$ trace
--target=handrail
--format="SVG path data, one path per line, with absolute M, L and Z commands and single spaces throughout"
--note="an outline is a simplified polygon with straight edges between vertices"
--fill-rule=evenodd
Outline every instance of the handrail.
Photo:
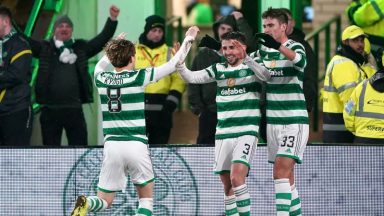
M 313 47 L 314 54 L 317 61 L 315 61 L 316 75 L 319 79 L 319 35 L 324 32 L 325 34 L 325 41 L 322 41 L 323 44 L 325 44 L 324 51 L 324 69 L 330 60 L 331 50 L 331 36 L 330 38 L 331 30 L 331 26 L 336 23 L 335 35 L 335 39 L 336 47 L 339 46 L 341 39 L 341 15 L 337 15 L 317 28 L 305 37 L 306 41 L 314 40 Z M 319 96 L 318 94 L 316 100 L 314 101 L 313 120 L 314 121 L 313 128 L 314 132 L 318 130 L 319 114 L 319 102 L 318 98 Z M 325 76 L 325 72 L 318 81 L 316 89 L 319 89 L 319 83 L 323 82 Z
M 183 31 L 182 23 L 182 19 L 179 15 L 178 17 L 174 16 L 173 16 L 166 21 L 166 36 L 167 44 L 170 46 L 172 46 L 174 41 L 174 28 L 173 24 L 176 23 L 177 23 L 176 29 L 177 31 L 177 36 L 176 40 L 179 42 L 181 42 L 183 38 L 182 35 L 182 29 Z

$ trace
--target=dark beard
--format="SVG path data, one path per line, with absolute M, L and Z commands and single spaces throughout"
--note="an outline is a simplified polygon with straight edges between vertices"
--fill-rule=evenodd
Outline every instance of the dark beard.
M 358 65 L 361 66 L 363 63 L 364 65 L 365 60 L 364 56 L 361 54 L 352 49 L 351 47 L 347 45 L 341 44 L 341 50 L 340 48 L 337 52 L 338 54 L 348 58 L 350 59 Z

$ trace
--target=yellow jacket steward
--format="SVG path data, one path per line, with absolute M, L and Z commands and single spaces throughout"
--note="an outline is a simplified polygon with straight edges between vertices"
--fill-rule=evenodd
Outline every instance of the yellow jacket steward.
M 347 9 L 347 13 L 350 21 L 363 29 L 364 32 L 369 36 L 368 38 L 373 45 L 378 45 L 384 48 L 384 0 L 361 0 L 359 1 L 353 1 Z
M 138 44 L 134 47 L 136 48 L 135 65 L 135 69 L 140 69 L 150 67 L 154 67 L 159 66 L 165 63 L 172 57 L 173 53 L 172 49 L 165 44 L 157 48 L 151 49 L 146 46 L 142 44 Z M 178 92 L 183 93 L 185 89 L 185 83 L 182 79 L 178 73 L 173 73 L 156 82 L 148 85 L 145 90 L 145 94 L 168 94 L 170 90 L 174 90 Z
M 324 83 L 323 106 L 323 132 L 324 142 L 348 142 L 349 140 L 343 141 L 343 137 L 348 137 L 349 133 L 345 127 L 343 117 L 344 104 L 348 101 L 353 90 L 366 76 L 362 69 L 354 62 L 350 59 L 340 55 L 336 55 L 331 60 L 327 67 Z M 336 141 L 333 138 L 340 140 Z
M 384 93 L 376 91 L 371 85 L 369 81 L 365 80 L 357 86 L 351 95 L 350 99 L 345 106 L 343 114 L 344 119 L 346 128 L 356 136 L 355 143 L 358 138 L 365 143 L 382 143 L 384 140 Z M 375 141 L 382 141 L 380 142 L 373 142 Z

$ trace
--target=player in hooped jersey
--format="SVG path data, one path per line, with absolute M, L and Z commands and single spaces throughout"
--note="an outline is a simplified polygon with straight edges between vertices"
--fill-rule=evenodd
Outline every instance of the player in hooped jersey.
M 277 215 L 281 216 L 296 215 L 301 215 L 301 205 L 299 196 L 295 186 L 294 175 L 294 167 L 296 163 L 301 163 L 304 151 L 308 140 L 309 132 L 309 123 L 305 100 L 303 92 L 303 85 L 304 69 L 306 65 L 306 58 L 304 48 L 301 44 L 289 39 L 286 34 L 286 30 L 288 22 L 288 18 L 285 12 L 279 9 L 270 8 L 262 14 L 264 33 L 259 33 L 255 35 L 263 45 L 256 53 L 256 61 L 262 65 L 270 71 L 272 77 L 267 83 L 266 97 L 267 103 L 266 113 L 267 127 L 268 158 L 269 162 L 274 163 L 273 171 L 273 175 L 275 187 L 275 196 Z
M 179 65 L 178 68 L 184 80 L 190 83 L 198 84 L 202 83 L 217 82 L 216 98 L 218 115 L 218 123 L 216 127 L 215 144 L 215 157 L 214 172 L 219 175 L 224 187 L 224 196 L 225 211 L 226 215 L 250 215 L 251 200 L 245 180 L 248 173 L 252 156 L 257 146 L 258 138 L 257 139 L 260 116 L 259 105 L 259 95 L 261 88 L 261 82 L 270 79 L 270 73 L 263 67 L 259 65 L 250 57 L 245 54 L 245 36 L 239 32 L 228 32 L 222 36 L 221 50 L 227 62 L 221 63 L 217 63 L 205 69 L 197 71 L 190 71 L 183 65 Z
M 152 215 L 153 209 L 153 200 L 154 174 L 147 144 L 149 139 L 146 136 L 144 109 L 144 90 L 145 86 L 156 81 L 165 76 L 175 71 L 176 63 L 183 62 L 199 30 L 197 27 L 193 26 L 188 29 L 186 36 L 179 50 L 169 62 L 158 67 L 134 70 L 135 62 L 135 48 L 133 43 L 124 39 L 124 35 L 120 35 L 117 39 L 112 40 L 106 45 L 105 50 L 106 54 L 97 64 L 95 70 L 95 82 L 100 97 L 103 120 L 102 126 L 105 135 L 104 152 L 104 157 L 99 178 L 97 196 L 91 196 L 87 197 L 82 195 L 78 198 L 71 216 L 83 216 L 90 212 L 99 212 L 111 206 L 116 193 L 125 189 L 128 173 L 133 183 L 136 187 L 139 199 L 139 204 L 136 216 L 148 216 Z M 107 66 L 111 63 L 115 69 L 106 70 Z

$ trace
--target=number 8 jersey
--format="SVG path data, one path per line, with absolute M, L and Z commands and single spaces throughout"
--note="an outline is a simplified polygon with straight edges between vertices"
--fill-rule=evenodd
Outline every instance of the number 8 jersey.
M 105 141 L 113 140 L 120 141 L 131 141 L 135 140 L 147 144 L 148 140 L 146 135 L 144 106 L 144 89 L 153 79 L 153 68 L 144 69 L 131 71 L 123 71 L 118 73 L 114 71 L 109 72 L 105 71 L 95 73 L 95 83 L 100 96 L 101 108 L 103 120 L 103 132 L 105 136 Z

